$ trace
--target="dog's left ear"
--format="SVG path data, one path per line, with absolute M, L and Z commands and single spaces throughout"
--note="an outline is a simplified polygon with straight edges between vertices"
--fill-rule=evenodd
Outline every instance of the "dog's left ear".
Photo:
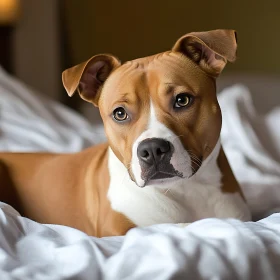
M 184 54 L 201 67 L 203 71 L 214 77 L 216 77 L 221 73 L 227 62 L 227 61 L 234 62 L 236 58 L 237 43 L 236 32 L 233 30 L 211 30 L 213 31 L 199 32 L 195 32 L 187 34 L 180 38 L 175 44 L 172 51 L 180 52 Z

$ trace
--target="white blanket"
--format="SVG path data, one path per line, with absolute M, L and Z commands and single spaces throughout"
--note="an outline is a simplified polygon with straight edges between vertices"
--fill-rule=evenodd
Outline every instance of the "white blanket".
M 266 116 L 259 116 L 255 110 L 250 93 L 247 88 L 241 85 L 237 85 L 226 89 L 219 95 L 219 102 L 222 110 L 223 120 L 223 124 L 221 136 L 223 146 L 233 170 L 237 178 L 240 183 L 251 210 L 255 218 L 262 218 L 267 216 L 271 213 L 280 211 L 280 105 Z
M 74 229 L 55 225 L 42 225 L 21 217 L 14 209 L 7 205 L 0 203 L 0 264 L 0 280 L 14 279 L 25 280 L 98 279 L 116 280 L 121 279 L 131 280 L 138 279 L 158 280 L 173 279 L 215 279 L 236 280 L 240 279 L 253 280 L 261 279 L 265 280 L 280 279 L 280 213 L 259 222 L 244 223 L 234 220 L 205 219 L 192 224 L 185 228 L 169 224 L 153 226 L 146 228 L 137 228 L 129 231 L 125 237 L 94 238 Z
M 181 228 L 175 225 L 160 225 L 147 228 L 137 228 L 130 231 L 126 236 L 99 239 L 90 237 L 83 233 L 71 228 L 54 225 L 42 225 L 22 217 L 8 205 L 0 203 L 0 280 L 11 279 L 126 279 L 130 280 L 137 279 L 249 279 L 280 279 L 280 214 L 275 214 L 259 222 L 244 223 L 234 220 L 226 220 L 208 219 L 196 222 L 185 228 Z M 279 166 L 280 150 L 280 131 L 274 128 L 280 123 L 280 108 L 263 117 L 258 117 L 254 111 L 249 91 L 242 86 L 235 86 L 224 91 L 219 98 L 222 107 L 223 119 L 222 142 L 231 165 L 245 193 L 254 214 L 260 218 L 280 208 L 279 190 L 280 186 L 280 170 Z M 14 151 L 48 151 L 61 152 L 76 151 L 103 140 L 104 136 L 102 128 L 93 127 L 85 120 L 57 103 L 46 100 L 39 95 L 33 93 L 19 82 L 0 71 L 0 149 Z

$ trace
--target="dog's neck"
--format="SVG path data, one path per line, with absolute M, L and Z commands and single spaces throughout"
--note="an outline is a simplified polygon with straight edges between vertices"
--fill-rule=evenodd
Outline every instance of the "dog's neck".
M 127 170 L 120 160 L 116 156 L 109 147 L 109 160 L 108 165 L 110 172 L 110 184 L 108 193 L 108 197 L 114 210 L 124 214 L 133 221 L 136 225 L 143 226 L 159 223 L 168 223 L 191 222 L 196 219 L 201 215 L 194 212 L 199 208 L 194 205 L 201 196 L 203 201 L 207 197 L 209 192 L 215 193 L 215 188 L 220 194 L 221 190 L 221 181 L 222 175 L 217 162 L 221 147 L 219 140 L 212 152 L 204 161 L 198 171 L 190 178 L 181 179 L 174 182 L 149 186 L 142 188 L 138 187 L 135 182 L 131 180 Z M 192 201 L 195 196 L 197 198 Z

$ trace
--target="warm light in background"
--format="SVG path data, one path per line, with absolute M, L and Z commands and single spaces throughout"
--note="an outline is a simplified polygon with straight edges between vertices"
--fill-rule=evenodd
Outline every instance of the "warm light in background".
M 19 16 L 19 4 L 20 0 L 0 0 L 0 23 L 1 25 L 12 24 L 16 22 Z

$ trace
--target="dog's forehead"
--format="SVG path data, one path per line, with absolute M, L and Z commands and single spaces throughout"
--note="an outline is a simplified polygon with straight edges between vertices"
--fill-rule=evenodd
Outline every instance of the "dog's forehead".
M 117 99 L 127 94 L 131 95 L 132 94 L 141 95 L 142 98 L 148 97 L 154 93 L 158 94 L 160 88 L 164 87 L 165 85 L 184 86 L 188 86 L 190 90 L 198 90 L 202 83 L 205 79 L 209 79 L 202 70 L 189 59 L 179 53 L 169 52 L 165 52 L 159 54 L 126 62 L 113 72 L 104 85 L 102 92 L 105 98 L 110 96 L 110 98 Z

